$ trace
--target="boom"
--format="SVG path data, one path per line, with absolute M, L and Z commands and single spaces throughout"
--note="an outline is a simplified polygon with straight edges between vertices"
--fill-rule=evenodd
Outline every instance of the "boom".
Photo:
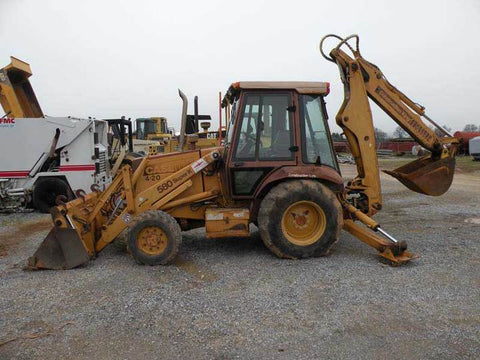
M 379 68 L 362 57 L 358 47 L 359 39 L 357 35 L 351 35 L 344 39 L 336 35 L 327 35 L 321 40 L 320 49 L 323 56 L 338 65 L 344 88 L 344 101 L 336 117 L 337 124 L 344 130 L 357 166 L 358 174 L 348 187 L 348 193 L 358 195 L 355 205 L 370 216 L 382 208 L 381 190 L 374 127 L 368 97 L 372 100 L 422 146 L 430 151 L 431 155 L 426 156 L 392 171 L 384 171 L 396 178 L 413 191 L 429 195 L 438 196 L 447 191 L 453 179 L 455 162 L 454 158 L 458 141 L 425 114 L 425 108 L 411 100 L 388 81 Z M 323 42 L 331 37 L 341 40 L 328 57 L 323 50 Z M 447 136 L 438 137 L 434 131 L 428 127 L 422 119 L 422 116 Z M 353 58 L 341 49 L 343 45 L 347 46 L 353 54 Z M 355 49 L 347 42 L 352 39 L 357 40 Z

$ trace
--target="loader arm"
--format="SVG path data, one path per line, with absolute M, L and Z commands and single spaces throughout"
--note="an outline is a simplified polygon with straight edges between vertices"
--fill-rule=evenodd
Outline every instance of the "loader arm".
M 90 194 L 78 193 L 79 198 L 66 203 L 61 202 L 51 210 L 53 221 L 55 226 L 29 261 L 29 269 L 68 269 L 76 267 L 84 263 L 101 251 L 132 223 L 134 218 L 148 210 L 162 210 L 181 205 L 191 200 L 200 201 L 218 196 L 218 191 L 214 190 L 207 191 L 187 197 L 171 201 L 192 186 L 195 175 L 200 182 L 201 170 L 220 159 L 220 153 L 217 149 L 182 167 L 176 171 L 158 181 L 152 182 L 148 187 L 140 188 L 136 186 L 146 167 L 159 166 L 160 158 L 152 157 L 144 157 L 133 172 L 130 165 L 123 165 L 118 174 L 108 188 L 101 192 L 95 188 Z
M 453 179 L 455 162 L 454 158 L 458 141 L 432 120 L 426 116 L 424 107 L 412 101 L 389 82 L 378 67 L 364 59 L 361 55 L 358 46 L 358 35 L 352 35 L 344 39 L 335 35 L 327 35 L 321 40 L 320 47 L 322 55 L 328 60 L 337 64 L 344 87 L 344 101 L 336 116 L 336 122 L 344 131 L 357 166 L 357 175 L 347 187 L 348 194 L 356 195 L 355 205 L 368 215 L 372 215 L 382 208 L 381 188 L 373 119 L 368 98 L 372 100 L 415 140 L 425 148 L 432 153 L 392 171 L 384 171 L 396 178 L 411 190 L 428 195 L 438 196 L 447 191 Z M 341 40 L 328 57 L 322 49 L 324 40 L 331 37 Z M 435 132 L 426 125 L 422 117 L 432 124 L 447 136 L 438 137 Z M 341 49 L 344 44 L 352 51 L 353 58 Z M 352 39 L 357 40 L 355 49 L 347 42 Z

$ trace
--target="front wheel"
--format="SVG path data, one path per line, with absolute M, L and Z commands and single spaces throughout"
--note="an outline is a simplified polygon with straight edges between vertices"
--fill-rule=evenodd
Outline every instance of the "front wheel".
M 317 181 L 309 180 L 294 180 L 281 183 L 270 190 L 261 203 L 258 219 L 258 223 L 261 237 L 266 246 L 279 257 L 295 259 L 326 255 L 332 246 L 338 241 L 343 224 L 343 214 L 341 206 L 334 193 L 324 185 Z
M 150 210 L 140 214 L 134 220 L 127 233 L 127 247 L 134 259 L 140 264 L 153 265 L 165 265 L 171 262 L 178 253 L 181 242 L 181 231 L 180 227 L 174 218 L 165 212 L 161 211 Z

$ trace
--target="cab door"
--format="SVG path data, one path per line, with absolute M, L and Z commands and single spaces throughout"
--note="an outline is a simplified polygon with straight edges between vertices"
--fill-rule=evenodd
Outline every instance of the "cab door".
M 274 170 L 285 165 L 297 165 L 296 153 L 299 149 L 295 142 L 294 119 L 295 115 L 294 94 L 289 91 L 249 91 L 242 93 L 240 100 L 240 108 L 237 112 L 231 148 L 227 162 L 227 175 L 229 179 L 232 199 L 251 199 L 255 191 L 265 177 Z

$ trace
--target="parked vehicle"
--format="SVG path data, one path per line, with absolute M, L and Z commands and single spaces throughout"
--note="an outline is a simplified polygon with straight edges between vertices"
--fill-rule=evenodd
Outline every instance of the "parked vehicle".
M 51 207 L 55 205 L 57 199 L 67 201 L 75 198 L 78 189 L 89 190 L 92 184 L 99 186 L 110 184 L 107 132 L 107 123 L 102 120 L 44 116 L 28 78 L 32 75 L 30 67 L 27 63 L 12 57 L 11 63 L 0 70 L 0 102 L 6 114 L 0 120 L 0 139 L 3 155 L 0 160 L 0 211 L 16 211 L 29 208 L 36 208 L 43 212 L 48 212 Z

